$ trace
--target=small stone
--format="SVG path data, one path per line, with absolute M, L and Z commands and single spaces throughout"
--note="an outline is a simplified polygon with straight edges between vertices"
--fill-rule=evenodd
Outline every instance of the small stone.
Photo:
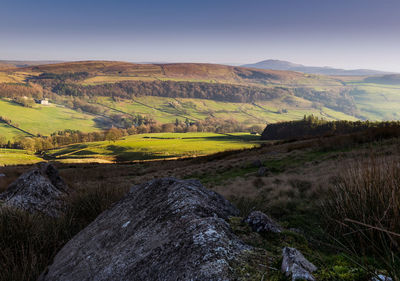
M 269 170 L 267 167 L 260 167 L 257 172 L 257 176 L 266 176 L 268 174 Z
M 286 277 L 291 277 L 293 281 L 298 280 L 302 280 L 315 281 L 315 279 L 311 273 L 317 270 L 317 267 L 310 262 L 303 256 L 301 252 L 294 248 L 284 247 L 282 251 L 283 260 L 282 261 L 281 271 L 284 273 Z
M 267 215 L 259 211 L 252 211 L 247 217 L 244 221 L 245 222 L 249 224 L 253 231 L 261 233 L 263 232 L 265 233 L 269 232 L 276 233 L 280 233 L 281 231 L 281 227 Z
M 4 173 L 0 173 L 0 177 L 5 177 L 6 175 Z
M 262 161 L 258 159 L 258 160 L 253 161 L 251 165 L 256 168 L 262 167 L 263 165 Z

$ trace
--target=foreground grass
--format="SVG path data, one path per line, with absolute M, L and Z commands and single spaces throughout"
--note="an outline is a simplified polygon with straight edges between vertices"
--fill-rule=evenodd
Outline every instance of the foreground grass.
M 199 133 L 157 133 L 155 134 L 142 134 L 129 136 L 114 142 L 106 141 L 71 145 L 60 149 L 51 150 L 47 153 L 47 157 L 63 161 L 85 159 L 89 161 L 98 160 L 121 161 L 148 160 L 155 159 L 166 159 L 184 157 L 192 157 L 206 155 L 229 150 L 235 150 L 255 147 L 260 144 L 259 137 L 247 133 L 231 134 Z
M 369 180 L 375 177 L 359 176 L 356 185 L 340 189 L 332 196 L 329 190 L 337 184 L 342 168 L 355 167 L 358 160 L 369 159 L 371 152 L 378 158 L 390 154 L 399 155 L 399 139 L 379 140 L 361 144 L 351 137 L 342 136 L 338 138 L 329 138 L 322 140 L 311 140 L 295 142 L 283 142 L 272 145 L 266 145 L 256 149 L 221 153 L 205 157 L 175 161 L 158 161 L 142 163 L 98 164 L 58 164 L 60 173 L 70 185 L 82 188 L 79 195 L 87 189 L 93 199 L 74 199 L 73 207 L 79 215 L 70 216 L 71 222 L 51 222 L 49 226 L 62 231 L 49 240 L 46 224 L 38 218 L 34 219 L 35 224 L 20 218 L 16 221 L 7 215 L 2 222 L 16 235 L 14 240 L 8 236 L 0 238 L 11 257 L 22 254 L 28 256 L 24 250 L 27 242 L 32 243 L 32 251 L 35 255 L 15 265 L 12 259 L 1 265 L 5 270 L 2 274 L 22 274 L 19 272 L 41 272 L 46 260 L 74 233 L 101 210 L 95 202 L 104 202 L 102 197 L 109 198 L 109 187 L 128 188 L 133 184 L 142 183 L 156 177 L 174 176 L 180 178 L 198 178 L 208 187 L 222 194 L 238 207 L 241 212 L 241 217 L 231 219 L 230 223 L 236 234 L 248 244 L 258 248 L 249 259 L 247 267 L 233 268 L 243 280 L 287 280 L 280 271 L 282 246 L 296 247 L 312 262 L 319 267 L 315 274 L 316 280 L 370 280 L 375 273 L 381 273 L 397 279 L 396 271 L 390 269 L 389 265 L 364 246 L 354 248 L 354 253 L 343 247 L 346 237 L 350 237 L 348 231 L 325 231 L 328 222 L 320 203 L 325 199 L 338 199 L 346 192 L 354 192 L 360 196 L 366 193 L 357 192 L 357 185 L 364 191 L 363 180 L 379 184 L 380 181 Z M 253 232 L 241 221 L 250 211 L 255 209 L 263 211 L 278 221 L 285 230 L 281 234 L 261 235 Z M 361 209 L 365 201 L 352 194 L 352 200 L 342 200 L 336 201 L 344 212 L 338 216 L 340 220 L 350 215 L 350 210 L 361 210 L 361 216 L 374 217 L 369 215 L 376 208 Z M 369 190 L 377 192 L 370 196 L 381 208 L 375 210 L 389 210 L 391 214 L 398 210 L 394 199 L 399 199 L 395 192 L 390 209 L 385 204 L 385 200 L 378 200 L 382 194 L 390 195 L 392 190 L 389 185 L 385 188 Z M 386 177 L 388 169 L 384 164 L 377 174 L 382 181 L 398 178 L 398 165 L 387 164 L 397 171 L 392 178 Z M 385 228 L 396 232 L 398 228 L 389 228 L 391 224 L 398 227 L 398 218 L 390 214 L 391 223 L 385 226 L 386 220 L 380 221 Z M 257 175 L 258 165 L 254 165 L 254 160 L 259 160 L 270 171 L 264 175 Z M 351 234 L 351 240 L 362 238 L 362 234 L 371 231 L 362 227 Z M 24 275 L 5 275 L 10 280 L 30 280 Z M 164 140 L 175 141 L 176 134 L 164 134 Z M 234 134 L 229 137 L 251 138 L 251 135 Z M 5 167 L 4 172 L 8 175 L 13 167 Z M 393 181 L 394 186 L 398 192 L 398 181 Z M 375 220 L 362 222 L 376 225 Z M 32 257 L 43 259 L 39 264 Z M 398 260 L 398 252 L 393 252 L 393 256 Z M 193 134 L 181 134 L 192 138 Z M 40 226 L 41 231 L 31 225 Z M 361 218 L 352 216 L 356 221 Z M 11 221 L 13 226 L 5 224 Z M 9 231 L 0 234 L 9 235 Z M 371 183 L 368 187 L 375 187 Z

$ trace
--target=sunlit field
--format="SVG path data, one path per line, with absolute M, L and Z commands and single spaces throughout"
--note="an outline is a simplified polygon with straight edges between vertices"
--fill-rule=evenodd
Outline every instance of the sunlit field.
M 61 148 L 48 151 L 47 158 L 64 162 L 74 162 L 74 160 L 81 162 L 85 160 L 88 162 L 97 162 L 98 160 L 117 161 L 152 160 L 153 159 L 170 159 L 184 157 L 192 157 L 205 155 L 230 150 L 236 150 L 255 147 L 261 143 L 258 136 L 251 135 L 247 133 L 226 134 L 204 133 L 159 133 L 155 134 L 142 134 L 129 136 L 114 142 L 110 141 L 76 144 Z

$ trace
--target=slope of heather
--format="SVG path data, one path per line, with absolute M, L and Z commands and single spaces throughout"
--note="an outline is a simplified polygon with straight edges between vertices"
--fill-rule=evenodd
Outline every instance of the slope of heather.
M 318 84 L 322 85 L 327 84 L 340 86 L 337 80 L 328 78 L 287 71 L 264 70 L 213 64 L 189 63 L 157 64 L 137 64 L 125 62 L 103 61 L 84 61 L 80 62 L 72 62 L 26 67 L 18 70 L 29 72 L 33 74 L 48 73 L 62 74 L 63 73 L 88 72 L 89 76 L 111 76 L 128 77 L 135 77 L 159 79 L 166 78 L 174 78 L 208 80 L 236 83 L 258 83 L 263 85 L 267 83 L 286 84 L 290 84 L 295 83 L 301 85 Z

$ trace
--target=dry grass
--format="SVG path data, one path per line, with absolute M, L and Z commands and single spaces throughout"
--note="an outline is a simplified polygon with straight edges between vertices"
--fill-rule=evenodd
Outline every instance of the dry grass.
M 395 280 L 399 280 L 400 276 L 400 172 L 399 158 L 393 157 L 372 157 L 346 166 L 321 206 L 328 221 L 328 231 L 333 237 L 337 237 L 337 240 L 345 250 L 353 255 L 355 259 L 362 256 L 371 255 L 382 265 Z
M 230 151 L 209 156 L 182 160 L 124 164 L 69 164 L 55 163 L 61 175 L 71 187 L 77 191 L 75 196 L 70 199 L 68 216 L 56 221 L 16 212 L 0 214 L 0 251 L 7 259 L 0 257 L 1 268 L 7 268 L 0 273 L 0 280 L 33 280 L 46 266 L 59 248 L 78 231 L 94 219 L 100 212 L 119 199 L 126 190 L 134 184 L 142 183 L 155 178 L 170 176 L 181 178 L 198 178 L 208 187 L 217 191 L 234 202 L 245 216 L 251 209 L 258 209 L 266 212 L 279 221 L 287 228 L 299 228 L 306 231 L 308 237 L 312 237 L 312 233 L 307 232 L 306 226 L 314 231 L 320 215 L 315 203 L 327 193 L 329 185 L 343 166 L 352 168 L 357 171 L 356 166 L 351 164 L 354 160 L 362 166 L 372 150 L 377 156 L 377 163 L 386 163 L 382 159 L 393 159 L 380 169 L 381 181 L 387 180 L 383 171 L 390 171 L 394 178 L 398 175 L 392 164 L 397 160 L 393 158 L 381 158 L 390 153 L 400 155 L 398 138 L 362 145 L 358 144 L 351 146 L 351 141 L 344 139 L 344 146 L 339 147 L 337 139 L 332 138 L 321 144 L 321 140 L 307 140 L 269 145 L 254 149 L 235 152 Z M 5 173 L 6 177 L 0 180 L 0 189 L 3 189 L 30 166 L 0 167 L 0 173 Z M 265 176 L 257 176 L 258 168 L 251 165 L 256 160 L 263 162 L 271 171 Z M 383 220 L 380 225 L 375 222 L 348 216 L 358 221 L 391 230 L 391 224 Z M 339 229 L 340 233 L 349 233 L 346 229 Z M 394 207 L 387 212 L 395 212 Z M 376 236 L 382 231 L 375 231 Z M 388 235 L 384 234 L 387 243 Z

